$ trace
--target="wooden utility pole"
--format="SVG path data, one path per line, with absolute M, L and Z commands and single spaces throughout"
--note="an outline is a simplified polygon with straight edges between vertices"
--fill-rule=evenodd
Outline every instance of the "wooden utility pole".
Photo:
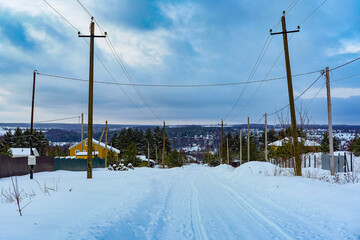
M 229 158 L 230 160 L 229 155 L 229 145 L 228 138 L 226 138 L 227 142 L 227 163 L 229 166 Z
M 162 163 L 164 169 L 165 167 L 165 140 L 166 136 L 165 127 L 165 120 L 163 123 L 163 149 L 162 158 L 163 156 Z
M 247 162 L 251 161 L 250 160 L 250 129 L 249 116 L 248 118 L 248 130 L 247 145 Z
M 331 175 L 335 175 L 334 157 L 333 144 L 333 140 L 332 121 L 331 100 L 330 88 L 330 84 L 329 67 L 326 67 L 326 81 L 327 95 L 327 99 L 328 117 L 328 122 L 329 140 L 329 144 L 330 162 L 330 169 Z
M 268 153 L 267 149 L 268 151 L 267 140 L 267 113 L 265 113 L 265 130 L 264 134 L 265 140 L 265 160 L 267 163 L 268 159 Z
M 81 152 L 83 152 L 84 148 L 83 147 L 84 143 L 83 142 L 83 137 L 84 133 L 83 128 L 84 130 L 83 125 L 83 112 L 81 115 Z
M 223 120 L 221 120 L 221 138 L 220 153 L 220 162 L 223 163 Z
M 242 130 L 240 130 L 240 151 L 239 156 L 240 154 L 239 158 L 240 156 L 239 161 L 240 159 L 240 165 L 242 165 Z
M 208 141 L 207 151 L 208 149 L 208 164 L 210 164 L 210 138 Z
M 107 167 L 107 155 L 108 151 L 107 146 L 107 130 L 108 132 L 107 127 L 107 123 L 108 123 L 106 119 L 105 126 L 105 167 Z
M 148 140 L 147 144 L 148 142 L 148 167 L 150 167 L 150 145 Z
M 38 71 L 34 70 L 33 75 L 33 83 L 32 100 L 31 118 L 31 122 L 30 145 L 30 155 L 32 156 L 34 155 L 33 150 L 33 128 L 34 110 L 34 104 L 35 92 L 35 88 L 36 76 L 37 72 Z M 34 165 L 30 165 L 30 179 L 33 179 L 34 167 Z
M 90 31 L 90 35 L 80 35 L 80 32 L 78 32 L 79 37 L 86 37 L 90 38 L 90 52 L 89 73 L 89 90 L 88 111 L 88 140 L 87 161 L 87 178 L 90 179 L 92 178 L 92 150 L 93 118 L 93 79 L 94 73 L 93 75 L 94 69 L 94 39 L 99 37 L 104 38 L 106 37 L 106 31 L 104 36 L 95 36 L 95 26 L 93 17 L 91 17 Z
M 301 163 L 299 146 L 297 129 L 296 116 L 294 100 L 293 91 L 291 71 L 288 44 L 288 40 L 287 35 L 288 33 L 299 32 L 299 30 L 291 31 L 287 31 L 286 26 L 285 16 L 285 12 L 284 10 L 283 15 L 281 18 L 282 26 L 282 32 L 274 33 L 271 32 L 271 35 L 282 34 L 283 36 L 284 50 L 286 66 L 287 78 L 288 91 L 289 97 L 289 101 L 291 117 L 291 118 L 293 141 L 295 160 L 295 174 L 296 176 L 300 176 L 302 175 L 301 170 Z
M 156 153 L 156 163 L 158 163 L 159 165 L 158 158 L 158 148 L 157 144 L 155 149 Z

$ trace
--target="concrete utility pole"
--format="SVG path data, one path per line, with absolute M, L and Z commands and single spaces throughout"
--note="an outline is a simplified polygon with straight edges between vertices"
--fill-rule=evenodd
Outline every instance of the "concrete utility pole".
M 164 169 L 165 167 L 165 140 L 166 136 L 165 127 L 165 120 L 163 123 L 163 149 L 162 158 L 163 156 L 162 163 Z
M 92 142 L 93 114 L 93 85 L 94 57 L 94 38 L 99 38 L 97 37 L 105 38 L 106 36 L 106 31 L 104 36 L 95 36 L 95 26 L 93 17 L 91 17 L 90 31 L 90 35 L 80 35 L 80 32 L 78 32 L 79 37 L 89 37 L 90 39 L 90 52 L 89 73 L 89 91 L 88 112 L 88 141 L 87 162 L 87 178 L 90 179 L 92 178 Z
M 268 154 L 267 147 L 268 149 L 267 142 L 267 113 L 265 113 L 265 133 L 264 131 L 265 135 L 264 133 L 265 141 L 265 160 L 267 163 L 268 159 Z
M 34 156 L 33 149 L 33 126 L 34 110 L 34 106 L 35 90 L 35 86 L 37 70 L 34 70 L 33 75 L 33 83 L 32 100 L 31 118 L 31 122 L 30 145 L 30 155 L 33 156 Z M 30 179 L 33 179 L 34 167 L 34 165 L 30 165 Z
M 288 44 L 288 40 L 287 35 L 288 33 L 299 32 L 299 30 L 291 31 L 287 31 L 286 26 L 285 16 L 285 12 L 284 10 L 283 15 L 281 18 L 282 26 L 282 32 L 274 33 L 270 29 L 271 35 L 282 34 L 283 36 L 284 50 L 286 66 L 287 78 L 288 91 L 289 97 L 289 101 L 291 117 L 292 130 L 294 150 L 295 160 L 295 174 L 296 176 L 300 176 L 302 175 L 301 170 L 301 163 L 299 146 L 297 129 L 296 116 L 294 100 L 293 91 L 291 71 Z
M 107 167 L 107 155 L 108 151 L 107 146 L 107 123 L 108 123 L 106 119 L 105 126 L 105 167 Z
M 84 130 L 83 125 L 83 112 L 81 115 L 81 151 L 82 153 L 84 149 L 83 147 L 84 143 L 83 145 L 83 137 L 84 133 L 83 128 Z
M 227 163 L 229 166 L 229 158 L 230 160 L 229 155 L 229 145 L 228 138 L 226 139 L 227 141 Z
M 330 84 L 329 67 L 326 67 L 326 81 L 327 95 L 327 99 L 328 117 L 328 123 L 329 139 L 329 143 L 330 161 L 330 169 L 331 175 L 335 175 L 334 157 L 333 144 L 333 140 L 332 121 L 331 103 Z
M 248 130 L 247 145 L 247 162 L 251 161 L 250 160 L 250 129 L 249 116 L 248 118 Z
M 239 158 L 240 156 L 239 161 L 240 159 L 240 165 L 242 165 L 242 130 L 240 130 L 240 151 L 239 156 L 240 154 Z

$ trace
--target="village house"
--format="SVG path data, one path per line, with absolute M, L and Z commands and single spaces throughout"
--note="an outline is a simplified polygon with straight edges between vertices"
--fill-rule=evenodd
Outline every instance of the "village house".
M 69 147 L 70 156 L 78 158 L 87 158 L 88 145 L 88 141 L 87 138 L 82 141 L 84 142 L 79 142 Z M 106 158 L 105 157 L 105 143 L 100 142 L 94 139 L 92 140 L 93 146 L 93 154 L 94 158 L 96 156 L 102 159 Z M 108 145 L 107 144 L 108 154 L 109 156 L 110 152 L 117 154 L 115 155 L 120 154 L 120 150 L 117 149 Z M 83 144 L 83 149 L 81 152 L 82 146 Z

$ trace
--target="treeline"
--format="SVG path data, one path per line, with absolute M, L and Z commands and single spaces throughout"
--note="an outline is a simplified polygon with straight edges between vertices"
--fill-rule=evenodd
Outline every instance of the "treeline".
M 239 160 L 240 156 L 240 139 L 239 134 L 234 135 L 229 132 L 224 136 L 222 150 L 215 152 L 207 152 L 205 147 L 205 152 L 202 160 L 212 166 L 218 165 L 221 163 L 227 163 L 227 143 L 229 148 L 229 161 Z M 265 161 L 265 134 L 263 131 L 261 134 L 251 133 L 249 142 L 250 146 L 250 161 Z M 282 146 L 272 147 L 268 147 L 268 157 L 284 161 L 293 157 L 293 144 L 291 140 L 283 141 Z M 292 133 L 291 128 L 285 128 L 277 132 L 275 129 L 270 129 L 267 134 L 268 144 L 286 138 L 291 139 Z M 305 146 L 306 134 L 303 129 L 298 129 L 298 136 L 304 140 L 299 142 L 300 146 L 300 152 L 303 154 L 312 151 L 313 149 Z M 329 137 L 327 132 L 324 132 L 321 143 L 317 150 L 322 152 L 329 153 Z M 247 132 L 244 131 L 242 137 L 242 159 L 244 162 L 248 161 L 247 151 L 248 145 L 247 136 Z M 348 143 L 348 148 L 347 150 L 360 153 L 360 138 L 356 135 L 355 139 Z M 334 151 L 340 150 L 340 140 L 334 136 Z
M 10 148 L 30 148 L 30 137 L 31 133 L 30 129 L 23 130 L 18 127 L 14 131 L 8 130 L 5 135 L 1 137 L 0 142 L 0 155 L 5 155 L 12 156 L 12 151 L 11 153 Z M 40 155 L 41 156 L 65 156 L 67 152 L 68 145 L 62 147 L 58 146 L 53 147 L 49 145 L 49 141 L 41 130 L 39 131 L 35 129 L 33 131 L 33 148 L 36 148 Z
M 120 150 L 120 155 L 118 156 L 126 162 L 124 163 L 130 163 L 134 166 L 140 166 L 141 162 L 139 158 L 136 157 L 136 155 L 141 155 L 148 156 L 148 148 L 150 155 L 150 159 L 154 160 L 157 163 L 162 163 L 163 143 L 163 130 L 158 127 L 152 130 L 149 128 L 145 131 L 140 129 L 124 128 L 119 132 L 115 132 L 112 137 L 109 144 L 114 147 Z M 175 148 L 172 152 L 171 146 L 171 142 L 165 132 L 165 164 L 170 167 L 182 166 L 186 160 L 186 156 L 184 152 L 178 152 Z

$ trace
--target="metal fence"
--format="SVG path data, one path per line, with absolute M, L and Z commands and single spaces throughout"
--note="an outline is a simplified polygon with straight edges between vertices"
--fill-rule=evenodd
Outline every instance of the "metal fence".
M 336 172 L 345 172 L 345 157 L 342 155 L 337 155 L 339 156 L 334 155 L 335 171 Z M 328 154 L 323 154 L 321 155 L 322 169 L 326 170 L 330 170 L 330 155 Z
M 87 169 L 87 159 L 79 159 L 67 157 L 61 157 L 57 158 L 54 158 L 54 171 L 59 170 L 78 171 L 86 171 Z M 97 157 L 93 158 L 92 163 L 93 168 L 104 168 L 105 166 L 105 160 Z
M 0 156 L 0 178 L 15 176 L 25 175 L 30 173 L 30 168 L 28 164 L 28 158 L 26 157 L 11 158 L 7 156 Z M 37 172 L 52 171 L 54 170 L 54 161 L 53 157 L 52 157 L 41 156 L 36 158 L 36 165 L 34 166 L 34 170 L 35 174 Z

